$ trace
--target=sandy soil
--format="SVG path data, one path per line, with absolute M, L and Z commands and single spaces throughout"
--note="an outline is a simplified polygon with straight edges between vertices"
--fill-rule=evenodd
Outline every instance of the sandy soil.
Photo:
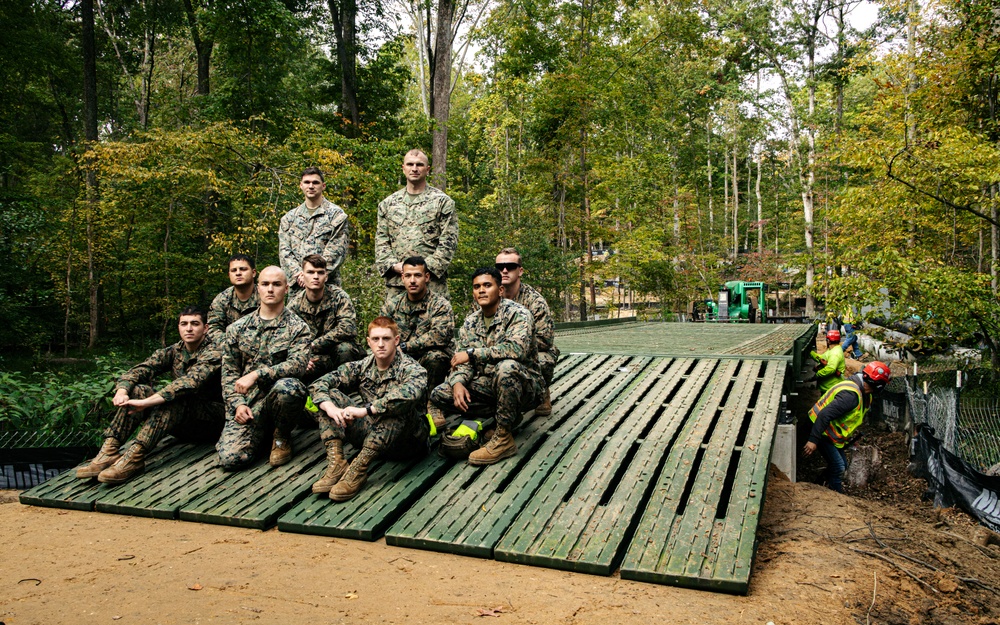
M 1000 596 L 964 578 L 977 578 L 983 585 L 1000 588 L 1000 547 L 974 545 L 978 528 L 959 511 L 936 511 L 912 498 L 921 488 L 886 482 L 890 501 L 842 496 L 810 483 L 791 483 L 775 472 L 770 481 L 759 536 L 761 540 L 749 595 L 740 597 L 544 569 L 350 540 L 22 506 L 13 491 L 0 491 L 0 530 L 5 552 L 0 560 L 0 621 L 8 625 L 68 623 L 458 623 L 497 619 L 511 623 L 645 623 L 662 621 L 685 623 L 915 623 L 998 623 Z M 896 566 L 857 551 L 876 553 L 897 562 Z M 911 578 L 898 567 L 904 567 L 923 581 Z M 861 494 L 874 497 L 877 489 Z

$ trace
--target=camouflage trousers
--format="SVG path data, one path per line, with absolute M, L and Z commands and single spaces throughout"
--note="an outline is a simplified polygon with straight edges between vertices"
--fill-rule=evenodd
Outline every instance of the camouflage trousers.
M 559 356 L 558 352 L 538 352 L 538 360 L 543 379 L 546 387 L 550 386 L 554 375 L 554 370 Z
M 542 378 L 515 360 L 503 360 L 493 368 L 492 375 L 486 374 L 475 377 L 466 387 L 469 391 L 472 398 L 465 418 L 489 418 L 495 414 L 498 423 L 511 430 L 519 425 L 523 412 L 533 409 L 539 402 L 544 391 Z M 456 413 L 452 386 L 446 383 L 433 388 L 430 397 L 431 402 L 446 412 Z
M 105 439 L 111 437 L 123 444 L 137 428 L 140 428 L 134 439 L 148 450 L 153 449 L 165 434 L 172 434 L 183 440 L 202 442 L 213 442 L 217 439 L 222 428 L 225 412 L 222 402 L 205 402 L 201 398 L 193 397 L 172 401 L 130 414 L 127 406 L 119 408 L 108 427 L 104 432 Z M 153 395 L 156 391 L 148 385 L 136 385 L 129 394 L 130 399 L 144 399 Z
M 287 434 L 291 431 L 304 409 L 307 393 L 306 388 L 301 381 L 295 378 L 281 378 L 266 393 L 263 397 L 258 397 L 249 404 L 254 418 L 245 424 L 236 423 L 233 415 L 227 415 L 224 428 L 216 446 L 219 456 L 220 465 L 227 470 L 240 470 L 252 463 L 263 443 L 270 441 L 275 429 Z
M 428 372 L 428 381 L 427 388 L 432 389 L 444 382 L 450 368 L 450 361 L 452 356 L 444 350 L 431 349 L 426 351 L 408 354 L 418 362 Z
M 318 354 L 314 356 L 317 360 L 314 370 L 306 374 L 302 379 L 303 383 L 307 386 L 327 373 L 336 369 L 343 364 L 363 359 L 366 355 L 364 350 L 358 344 L 353 341 L 345 341 L 340 343 L 336 344 L 333 354 Z
M 346 427 L 337 426 L 321 409 L 316 416 L 319 425 L 320 437 L 324 443 L 332 439 L 339 439 L 348 442 L 358 449 L 366 447 L 376 452 L 379 457 L 395 460 L 407 460 L 420 457 L 426 454 L 429 448 L 429 423 L 425 416 L 419 412 L 404 416 L 381 415 L 377 418 L 368 416 L 350 421 Z M 330 389 L 330 396 L 333 403 L 340 407 L 359 406 L 359 404 L 338 390 Z
M 397 284 L 392 284 L 387 282 L 386 287 L 385 303 L 390 304 L 401 297 L 405 297 L 407 293 L 406 289 L 398 279 L 398 275 L 395 275 L 397 279 L 392 282 L 400 282 Z M 428 290 L 441 296 L 450 301 L 450 297 L 446 279 L 440 279 L 432 276 L 428 284 Z

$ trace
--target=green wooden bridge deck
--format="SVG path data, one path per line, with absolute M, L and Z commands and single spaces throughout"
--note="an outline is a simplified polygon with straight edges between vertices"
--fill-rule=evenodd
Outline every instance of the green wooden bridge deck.
M 366 540 L 383 538 L 390 544 L 601 575 L 619 574 L 627 579 L 740 593 L 747 592 L 755 550 L 755 539 L 781 397 L 798 370 L 803 349 L 815 337 L 815 326 L 607 322 L 597 325 L 567 324 L 556 331 L 562 355 L 552 384 L 553 413 L 545 418 L 528 413 L 516 436 L 518 455 L 495 465 L 480 468 L 444 459 L 435 453 L 409 463 L 376 462 L 364 490 L 352 501 L 338 505 L 309 491 L 324 469 L 324 455 L 315 430 L 295 431 L 296 456 L 290 464 L 274 469 L 263 459 L 244 472 L 226 473 L 216 466 L 214 447 L 167 440 L 149 457 L 146 473 L 119 487 L 76 478 L 71 470 L 21 494 L 24 504 L 222 524 Z

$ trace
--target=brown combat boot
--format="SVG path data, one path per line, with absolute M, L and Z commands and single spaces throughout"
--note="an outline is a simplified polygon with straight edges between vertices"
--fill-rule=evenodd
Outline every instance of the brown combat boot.
M 98 481 L 102 483 L 111 484 L 119 484 L 124 482 L 144 471 L 145 466 L 144 459 L 147 452 L 145 448 L 141 443 L 135 442 L 128 449 L 114 464 L 100 472 L 98 476 Z
M 272 448 L 269 458 L 269 462 L 270 466 L 275 467 L 281 466 L 288 463 L 291 459 L 293 455 L 292 441 L 289 436 L 283 433 L 279 430 L 275 428 Z
M 468 464 L 480 466 L 490 465 L 516 454 L 516 447 L 512 433 L 503 425 L 498 424 L 492 437 L 487 444 L 479 449 L 474 451 L 468 456 Z
M 552 412 L 552 407 L 550 395 L 548 388 L 546 388 L 543 401 L 535 408 L 535 416 L 549 416 Z
M 434 425 L 437 430 L 443 428 L 446 422 L 446 418 L 443 411 L 428 400 L 427 407 L 428 413 L 431 417 Z
M 76 474 L 77 478 L 85 479 L 89 478 L 96 477 L 105 469 L 114 464 L 121 456 L 119 449 L 120 445 L 119 441 L 113 437 L 109 437 L 104 442 L 98 454 L 92 459 L 88 465 L 77 469 Z
M 337 502 L 343 502 L 352 499 L 361 489 L 367 479 L 367 473 L 369 464 L 377 455 L 376 451 L 367 447 L 363 447 L 360 453 L 353 460 L 341 479 L 330 489 L 329 494 L 330 499 Z
M 335 484 L 339 481 L 348 468 L 348 464 L 343 454 L 343 441 L 340 439 L 331 439 L 326 442 L 327 467 L 323 476 L 312 485 L 312 493 L 328 493 Z

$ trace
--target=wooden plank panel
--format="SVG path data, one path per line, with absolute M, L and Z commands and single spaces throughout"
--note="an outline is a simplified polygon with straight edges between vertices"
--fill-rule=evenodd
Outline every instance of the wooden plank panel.
M 763 488 L 757 490 L 751 477 L 761 461 L 765 474 L 786 365 L 779 362 L 750 361 L 749 370 L 742 373 L 735 382 L 716 429 L 708 442 L 696 476 L 688 476 L 683 481 L 694 477 L 685 509 L 679 515 L 676 488 L 669 488 L 667 480 L 678 481 L 672 457 L 668 459 L 621 567 L 622 578 L 740 593 L 746 593 L 750 562 L 737 551 L 744 527 L 749 524 L 750 535 L 755 534 L 760 503 L 763 497 Z M 726 474 L 735 476 L 724 519 L 716 518 Z M 743 444 L 736 447 L 736 437 L 745 424 L 743 419 L 749 419 Z M 759 394 L 751 406 L 750 400 L 756 386 Z M 766 451 L 760 447 L 764 440 L 768 441 Z M 747 574 L 741 577 L 734 572 L 744 570 Z M 729 466 L 736 460 L 737 467 Z
M 594 357 L 586 361 L 590 366 L 556 385 L 552 394 L 559 397 L 551 416 L 533 420 L 515 435 L 519 450 L 515 457 L 488 467 L 475 467 L 463 463 L 455 466 L 386 533 L 386 543 L 490 558 L 494 547 L 515 517 L 565 451 L 566 441 L 574 440 L 598 417 L 605 414 L 618 396 L 643 380 L 647 374 L 651 360 L 616 357 L 599 360 Z
M 123 484 L 109 487 L 95 502 L 96 511 L 154 518 L 176 519 L 181 505 L 226 479 L 224 472 L 216 466 L 217 452 L 212 444 L 196 445 L 186 445 L 187 449 L 175 456 L 167 462 L 156 463 L 153 455 L 144 473 Z
M 282 531 L 359 539 L 372 541 L 381 538 L 387 528 L 401 516 L 451 465 L 451 461 L 432 451 L 427 457 L 411 462 L 376 462 L 367 482 L 360 493 L 349 501 L 341 503 L 332 502 L 326 494 L 316 495 L 310 494 L 278 519 L 278 528 Z
M 677 361 L 658 360 L 649 376 L 618 403 L 610 415 L 597 421 L 594 426 L 573 442 L 562 459 L 512 525 L 494 551 L 496 559 L 605 575 L 613 571 L 627 530 L 636 514 L 641 514 L 648 483 L 652 480 L 663 450 L 691 412 L 704 385 L 718 361 L 682 359 Z
M 298 430 L 293 435 L 293 444 L 296 451 L 294 459 L 283 467 L 271 468 L 264 457 L 246 470 L 226 474 L 225 479 L 182 506 L 178 517 L 184 520 L 262 529 L 270 527 L 282 513 L 310 493 L 311 484 L 320 477 L 325 469 L 325 451 L 319 439 L 317 429 Z
M 76 468 L 73 468 L 21 494 L 19 499 L 22 504 L 80 510 L 93 510 L 97 500 L 105 496 L 117 487 L 99 483 L 96 478 L 86 479 L 79 479 L 75 477 Z M 147 464 L 148 471 L 156 472 L 160 466 L 169 464 L 180 454 L 186 453 L 192 446 L 180 442 L 172 437 L 168 437 L 160 443 Z M 127 441 L 123 448 L 130 446 L 133 441 Z M 86 466 L 86 462 L 79 466 Z

